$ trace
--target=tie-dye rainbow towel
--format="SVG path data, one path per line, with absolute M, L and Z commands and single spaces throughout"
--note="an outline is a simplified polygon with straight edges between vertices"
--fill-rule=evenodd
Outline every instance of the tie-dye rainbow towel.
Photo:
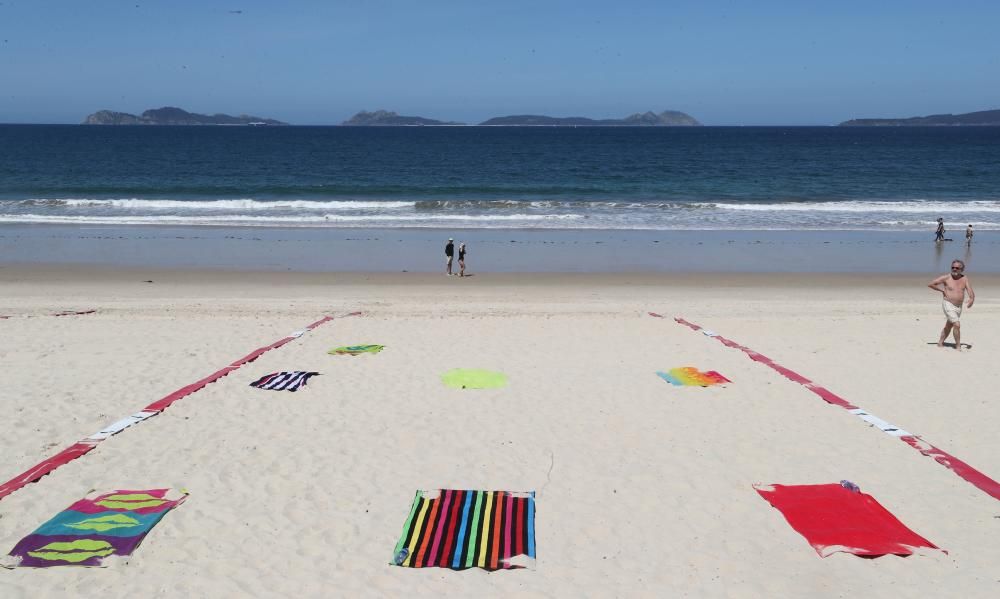
M 329 351 L 328 354 L 335 355 L 359 355 L 363 353 L 372 353 L 372 354 L 381 352 L 386 346 L 374 344 L 364 344 L 362 345 L 344 346 L 338 347 Z
M 104 558 L 111 556 L 128 556 L 136 549 L 153 526 L 170 510 L 184 501 L 187 494 L 173 489 L 153 489 L 149 490 L 121 490 L 93 493 L 71 505 L 17 543 L 3 563 L 4 567 L 103 566 Z
M 700 386 L 705 387 L 725 383 L 730 383 L 731 381 L 715 371 L 700 372 L 697 368 L 691 367 L 673 368 L 667 372 L 658 371 L 656 374 L 663 379 L 675 386 Z
M 535 540 L 534 527 L 535 505 L 534 492 L 481 491 L 463 490 L 417 491 L 400 539 L 396 545 L 393 565 L 412 568 L 439 567 L 459 570 L 476 567 L 491 571 L 500 569 L 527 568 L 533 566 L 535 555 Z

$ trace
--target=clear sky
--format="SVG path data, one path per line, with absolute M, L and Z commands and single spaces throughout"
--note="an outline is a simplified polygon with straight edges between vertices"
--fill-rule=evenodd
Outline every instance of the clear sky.
M 254 114 L 300 124 L 338 124 L 359 110 L 384 108 L 404 114 L 475 123 L 493 116 L 530 113 L 556 116 L 621 117 L 634 112 L 681 110 L 709 125 L 825 125 L 856 117 L 897 117 L 1000 108 L 1000 0 L 942 2 L 919 0 L 678 1 L 414 0 L 199 1 L 179 0 L 0 0 L 0 122 L 76 123 L 99 108 L 135 113 L 169 104 L 200 113 Z

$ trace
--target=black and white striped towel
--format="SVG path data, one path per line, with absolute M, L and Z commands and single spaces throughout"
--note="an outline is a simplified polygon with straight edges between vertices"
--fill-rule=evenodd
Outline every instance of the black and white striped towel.
M 301 387 L 305 386 L 310 377 L 319 374 L 318 372 L 292 371 L 287 372 L 283 371 L 266 375 L 251 383 L 250 386 L 262 389 L 296 391 Z

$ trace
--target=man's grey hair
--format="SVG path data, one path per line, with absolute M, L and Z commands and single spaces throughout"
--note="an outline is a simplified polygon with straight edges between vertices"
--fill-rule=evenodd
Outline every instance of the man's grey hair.
M 964 270 L 966 265 L 965 265 L 964 261 L 959 259 L 956 259 L 952 261 L 952 265 L 953 264 L 957 263 L 961 265 L 962 269 Z

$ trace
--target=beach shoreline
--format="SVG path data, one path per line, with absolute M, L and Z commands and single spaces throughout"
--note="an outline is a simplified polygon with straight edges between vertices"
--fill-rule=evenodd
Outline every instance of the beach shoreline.
M 870 231 L 689 231 L 499 229 L 380 229 L 224 227 L 0 225 L 0 261 L 5 264 L 74 264 L 99 266 L 262 271 L 325 272 L 444 272 L 444 243 L 449 236 L 469 244 L 469 272 L 671 272 L 762 272 L 925 273 L 944 272 L 952 259 L 965 259 L 970 273 L 1000 273 L 1000 244 L 985 231 L 970 246 L 961 241 L 933 243 L 933 233 Z

